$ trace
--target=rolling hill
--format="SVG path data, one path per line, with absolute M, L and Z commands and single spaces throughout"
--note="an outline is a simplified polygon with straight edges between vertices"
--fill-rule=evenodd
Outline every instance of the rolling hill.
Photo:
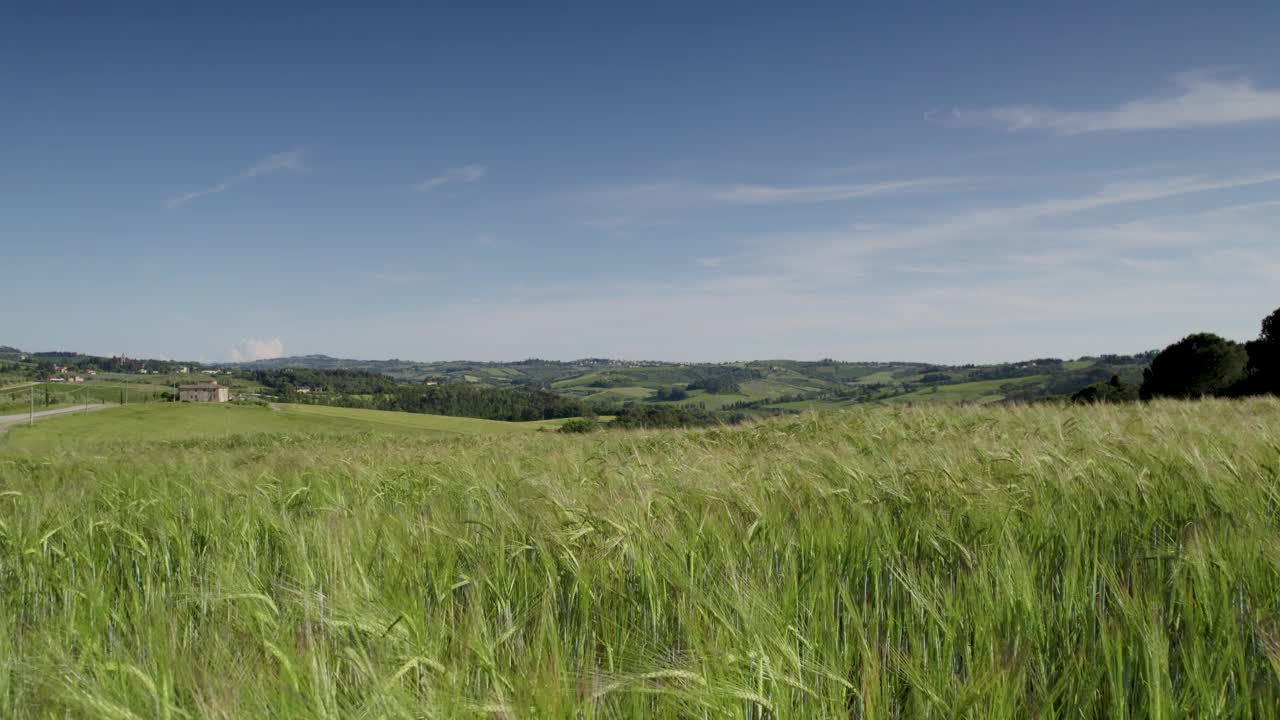
M 1033 400 L 1072 393 L 1091 384 L 1108 381 L 1114 374 L 1127 383 L 1137 383 L 1153 352 L 1136 355 L 1107 355 L 1066 360 L 1046 358 L 999 364 L 971 365 L 941 365 L 904 361 L 882 362 L 805 361 L 775 359 L 717 363 L 685 363 L 589 358 L 570 361 L 531 359 L 512 362 L 456 361 L 364 360 L 318 355 L 304 355 L 216 366 L 233 372 L 219 377 L 236 391 L 252 394 L 262 389 L 252 378 L 252 372 L 283 369 L 356 370 L 384 375 L 399 383 L 466 383 L 483 386 L 540 388 L 573 397 L 602 409 L 637 402 L 669 402 L 715 409 L 782 411 L 872 403 L 967 404 Z M 95 365 L 96 357 L 72 353 L 27 354 L 7 347 L 0 372 L 7 383 L 36 377 L 37 362 L 75 362 L 79 368 Z M 190 376 L 101 372 L 96 381 L 172 384 Z M 120 364 L 115 358 L 105 364 Z
M 231 366 L 244 371 L 286 368 L 362 370 L 386 375 L 402 382 L 462 382 L 485 385 L 541 387 L 603 406 L 656 401 L 659 391 L 687 388 L 709 378 L 729 378 L 735 387 L 728 391 L 687 390 L 687 396 L 670 402 L 714 409 L 731 408 L 786 410 L 877 402 L 944 403 L 981 403 L 1030 400 L 1071 393 L 1093 383 L 1106 381 L 1116 374 L 1125 382 L 1138 382 L 1151 353 L 1132 356 L 1111 355 L 1065 360 L 1049 358 L 1002 364 L 950 366 L 911 362 L 867 362 L 768 360 L 725 363 L 696 363 L 640 362 L 591 358 L 572 361 L 528 360 L 508 363 L 460 361 L 432 362 L 350 360 L 318 355 L 278 358 Z

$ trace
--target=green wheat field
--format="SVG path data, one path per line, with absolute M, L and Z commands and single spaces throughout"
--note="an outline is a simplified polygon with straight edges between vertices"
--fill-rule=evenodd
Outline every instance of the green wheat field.
M 886 408 L 797 416 L 726 429 L 565 435 L 548 425 L 516 429 L 482 421 L 403 419 L 370 411 L 299 412 L 151 404 L 14 427 L 0 440 L 0 718 L 1157 718 L 1280 717 L 1280 400 L 1257 399 L 1075 407 Z

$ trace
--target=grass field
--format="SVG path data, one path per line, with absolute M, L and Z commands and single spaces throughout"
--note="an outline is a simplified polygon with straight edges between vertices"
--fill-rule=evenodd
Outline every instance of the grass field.
M 1020 378 L 974 381 L 924 388 L 890 398 L 887 402 L 940 403 L 954 403 L 983 404 L 1003 401 L 1006 396 L 1002 388 L 1015 388 L 1034 385 L 1044 382 L 1046 376 L 1034 375 Z
M 150 403 L 162 400 L 162 395 L 172 392 L 172 388 L 165 385 L 92 380 L 84 383 L 37 383 L 18 389 L 0 390 L 0 414 L 27 411 L 30 400 L 34 396 L 36 411 L 45 410 L 85 403 Z
M 143 375 L 131 373 L 100 372 L 90 380 L 97 383 L 109 383 L 117 385 L 162 387 L 172 391 L 175 385 L 200 382 L 215 381 L 228 386 L 233 394 L 262 392 L 265 388 L 259 383 L 249 379 L 224 375 L 208 376 L 201 373 L 174 374 L 153 374 Z
M 296 404 L 281 404 L 274 407 L 286 413 L 345 420 L 356 423 L 355 427 L 368 430 L 387 429 L 469 434 L 498 434 L 521 433 L 539 430 L 555 430 L 566 420 L 552 420 L 528 422 L 510 422 L 460 417 L 453 417 L 427 414 Z M 343 427 L 354 427 L 344 422 Z
M 213 447 L 256 441 L 265 437 L 284 437 L 319 442 L 318 435 L 351 437 L 372 434 L 443 436 L 463 434 L 505 434 L 555 429 L 562 421 L 518 423 L 395 412 L 300 405 L 279 405 L 274 408 L 256 405 L 181 403 L 151 403 L 112 408 L 102 412 L 47 421 L 34 426 L 13 428 L 0 444 L 0 449 L 33 453 L 107 447 L 136 447 L 141 444 L 168 443 L 208 444 Z
M 435 432 L 430 419 L 377 420 L 358 411 L 181 406 L 120 408 L 13 429 L 0 457 L 0 717 L 208 718 L 1147 718 L 1280 716 L 1280 400 L 1120 406 L 890 407 L 784 418 L 729 429 L 595 434 Z

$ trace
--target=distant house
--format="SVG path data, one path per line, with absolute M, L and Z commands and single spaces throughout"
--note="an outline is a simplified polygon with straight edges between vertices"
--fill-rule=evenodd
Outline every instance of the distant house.
M 226 402 L 229 398 L 229 391 L 227 387 L 221 385 L 213 381 L 179 385 L 179 399 L 183 402 Z
M 96 376 L 97 372 L 97 371 L 93 369 L 88 369 L 90 370 L 86 370 L 86 375 L 92 376 Z
M 85 379 L 81 376 L 71 376 L 67 378 L 67 382 L 74 383 L 83 383 Z
M 177 374 L 189 374 L 189 367 L 185 366 L 181 366 L 177 368 Z

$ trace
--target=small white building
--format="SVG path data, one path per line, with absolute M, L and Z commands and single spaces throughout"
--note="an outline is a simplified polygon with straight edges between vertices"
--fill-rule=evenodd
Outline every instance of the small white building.
M 179 385 L 179 400 L 183 402 L 226 402 L 229 398 L 229 389 L 219 384 L 215 381 Z

